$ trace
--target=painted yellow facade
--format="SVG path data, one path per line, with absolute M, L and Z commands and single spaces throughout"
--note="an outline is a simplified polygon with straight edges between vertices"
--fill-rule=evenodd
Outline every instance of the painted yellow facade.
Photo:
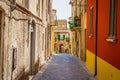
M 80 57 L 81 55 L 81 60 L 85 61 L 86 59 L 86 29 L 87 25 L 86 27 L 87 23 L 87 19 L 86 6 L 86 0 L 81 0 L 80 5 L 81 3 L 81 25 L 80 38 L 81 52 Z
M 74 24 L 75 23 L 75 19 L 74 21 L 76 15 L 77 15 L 79 23 L 79 25 L 78 26 L 74 25 L 73 26 L 73 28 L 71 30 L 71 39 L 72 37 L 71 41 L 72 39 L 71 43 L 72 41 L 71 46 L 71 53 L 72 51 L 74 55 L 80 58 L 81 58 L 82 61 L 85 61 L 86 57 L 86 14 L 87 16 L 86 11 L 86 0 L 77 0 L 71 1 L 73 0 L 70 1 L 71 7 L 71 15 L 72 21 L 70 21 Z M 74 40 L 73 38 L 74 36 Z
M 119 73 L 120 75 L 120 70 L 119 70 L 113 66 L 102 59 L 98 57 L 96 58 L 98 59 L 97 66 L 98 66 L 97 69 L 98 73 L 97 71 L 97 78 L 100 80 L 107 80 L 105 79 L 110 80 L 120 80 L 120 76 Z M 94 70 L 95 64 L 94 66 L 95 62 L 94 64 L 95 60 L 94 62 L 95 58 L 94 60 L 95 56 L 93 53 L 88 50 L 85 52 L 87 52 L 87 56 L 86 63 L 87 68 L 94 74 Z
M 55 43 L 54 38 L 54 27 L 51 27 L 51 53 L 54 54 L 55 53 L 54 50 L 54 41 Z
M 54 32 L 55 28 L 57 25 L 55 18 L 57 19 L 56 12 L 56 10 L 54 9 L 52 9 L 51 22 L 51 54 L 52 54 L 56 53 L 54 51 L 54 45 L 55 41 L 54 38 L 55 40 L 55 36 Z
M 71 34 L 70 45 L 71 43 L 70 47 L 71 45 L 71 51 L 72 55 L 79 57 L 80 57 L 80 35 L 81 25 L 76 26 L 76 25 L 73 25 L 73 29 L 72 27 L 70 34 L 71 32 L 70 36 Z M 74 23 L 73 24 L 76 22 L 74 20 L 75 16 L 78 16 L 79 18 L 80 14 L 80 7 L 77 5 L 79 5 L 79 1 L 81 0 L 74 0 L 74 2 L 70 2 L 71 8 L 71 19 L 72 19 L 70 23 Z M 79 24 L 81 24 L 80 20 L 79 19 Z
M 71 36 L 70 41 L 71 49 L 71 53 L 72 55 L 76 55 L 76 48 L 75 35 L 75 31 L 71 31 Z

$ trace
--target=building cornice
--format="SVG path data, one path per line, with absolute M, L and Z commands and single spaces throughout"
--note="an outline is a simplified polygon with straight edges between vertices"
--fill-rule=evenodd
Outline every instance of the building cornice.
M 54 30 L 54 32 L 66 32 L 67 33 L 71 31 L 69 30 Z
M 42 18 L 41 20 L 40 17 L 39 17 L 34 14 L 29 10 L 25 8 L 17 3 L 16 4 L 15 10 L 17 10 L 23 13 L 29 15 L 27 16 L 32 16 L 36 18 L 37 19 L 42 22 Z M 11 0 L 7 0 L 11 3 L 9 5 L 7 2 L 7 5 L 11 7 L 12 3 L 12 1 Z M 8 1 L 3 1 L 6 2 Z

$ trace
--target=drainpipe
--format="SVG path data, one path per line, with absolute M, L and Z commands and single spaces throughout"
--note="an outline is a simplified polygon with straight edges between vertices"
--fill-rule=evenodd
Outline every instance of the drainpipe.
M 98 0 L 96 0 L 96 23 L 95 36 L 95 72 L 94 76 L 98 75 L 97 74 L 97 61 L 98 49 Z

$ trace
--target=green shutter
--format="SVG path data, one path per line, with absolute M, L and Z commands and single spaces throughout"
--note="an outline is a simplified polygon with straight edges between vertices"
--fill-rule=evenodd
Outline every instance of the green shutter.
M 58 40 L 60 40 L 60 34 L 58 34 Z
M 65 40 L 65 35 L 63 35 L 63 40 Z
M 78 17 L 77 14 L 74 18 L 74 25 L 77 26 L 77 21 Z
M 73 23 L 70 23 L 69 26 L 70 29 L 72 29 L 74 25 Z

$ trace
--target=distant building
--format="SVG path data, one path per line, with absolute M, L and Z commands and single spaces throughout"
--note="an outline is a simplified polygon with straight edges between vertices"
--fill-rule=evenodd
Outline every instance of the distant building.
M 58 53 L 69 53 L 69 29 L 67 27 L 67 20 L 57 20 L 57 26 L 56 26 L 54 31 L 55 35 L 55 43 L 54 44 L 55 48 L 55 52 Z

